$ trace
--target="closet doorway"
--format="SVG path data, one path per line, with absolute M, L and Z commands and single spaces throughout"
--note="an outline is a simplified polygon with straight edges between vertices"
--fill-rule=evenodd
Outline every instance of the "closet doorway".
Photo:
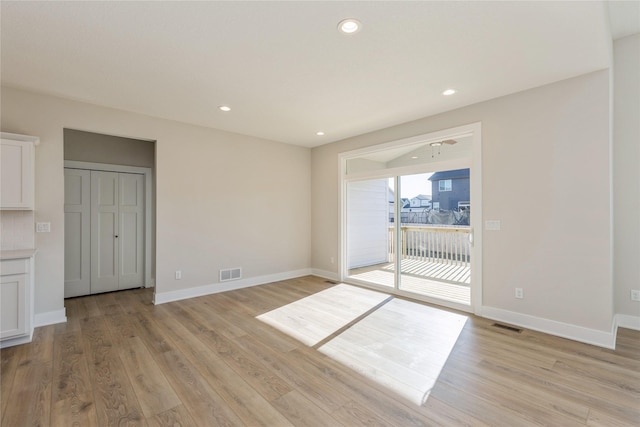
M 152 267 L 153 251 L 153 172 L 153 168 L 118 164 L 101 163 L 68 159 L 87 158 L 79 147 L 92 153 L 121 150 L 118 154 L 104 156 L 108 160 L 132 161 L 139 164 L 152 163 L 155 155 L 153 142 L 141 141 L 65 129 L 65 166 L 64 170 L 65 190 L 65 298 L 143 287 L 153 286 Z M 133 155 L 139 142 L 147 153 L 142 156 Z M 149 148 L 145 144 L 151 144 L 151 154 Z M 130 149 L 132 142 L 136 148 Z

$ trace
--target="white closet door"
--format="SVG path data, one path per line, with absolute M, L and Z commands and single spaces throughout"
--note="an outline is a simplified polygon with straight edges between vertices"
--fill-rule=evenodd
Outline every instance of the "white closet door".
M 90 200 L 91 188 L 90 170 L 69 169 L 64 169 L 65 180 L 65 203 L 64 207 L 65 217 L 65 283 L 64 298 L 90 294 L 91 290 L 90 286 L 91 282 L 90 270 L 91 266 L 90 255 L 91 231 L 90 226 L 91 222 L 90 215 L 91 204 Z
M 118 192 L 119 188 L 118 181 L 118 173 L 113 172 L 91 171 L 91 290 L 91 294 L 119 290 L 119 273 L 118 240 L 119 236 L 118 211 Z
M 126 289 L 144 286 L 144 238 L 144 176 L 139 174 L 125 173 L 119 173 L 119 236 L 118 240 L 120 257 L 119 262 L 120 269 L 119 284 L 119 289 Z

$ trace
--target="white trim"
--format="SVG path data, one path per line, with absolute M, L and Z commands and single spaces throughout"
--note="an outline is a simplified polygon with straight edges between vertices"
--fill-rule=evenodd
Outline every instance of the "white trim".
M 168 292 L 154 293 L 154 303 L 155 305 L 207 295 L 250 287 L 274 282 L 296 278 L 311 275 L 312 273 L 311 268 L 291 271 L 243 279 L 230 282 L 217 283 Z
M 636 316 L 623 314 L 615 314 L 615 322 L 618 328 L 619 327 L 640 331 L 640 316 Z
M 389 142 L 370 146 L 359 149 L 348 151 L 340 154 L 340 157 L 349 158 L 357 157 L 393 148 L 397 148 L 422 143 L 427 143 L 439 141 L 454 136 L 458 138 L 469 136 L 473 133 L 473 129 L 469 129 L 469 126 L 473 126 L 479 123 L 475 123 L 470 125 L 465 125 L 438 131 L 430 132 L 428 133 Z
M 56 324 L 61 323 L 67 323 L 66 310 L 64 307 L 62 309 L 48 312 L 35 314 L 34 319 L 34 327 L 38 327 Z
M 457 159 L 420 164 L 416 165 L 404 166 L 379 170 L 358 172 L 343 175 L 350 181 L 366 180 L 380 178 L 386 178 L 394 176 L 410 175 L 435 172 L 445 170 L 452 170 L 469 168 L 472 161 L 472 157 L 466 157 Z M 345 160 L 352 158 L 349 155 Z
M 616 328 L 615 321 L 611 331 L 602 331 L 529 315 L 501 309 L 493 307 L 482 306 L 482 317 L 553 335 L 581 342 L 611 349 L 615 349 Z
M 151 269 L 152 261 L 153 221 L 155 206 L 153 198 L 153 172 L 152 168 L 111 164 L 66 160 L 63 163 L 65 168 L 106 171 L 143 174 L 145 183 L 145 243 L 144 247 L 145 257 L 145 272 L 144 281 L 145 287 L 151 287 L 155 286 L 155 281 Z
M 311 268 L 311 274 L 318 277 L 334 281 L 340 281 L 339 276 L 337 273 L 319 269 L 315 269 Z
M 471 276 L 471 307 L 474 314 L 478 314 L 482 308 L 483 302 L 482 298 L 483 258 L 483 225 L 482 170 L 482 125 L 480 121 L 467 126 L 472 130 L 472 165 L 470 173 L 470 200 L 473 204 L 470 221 L 472 245 Z
M 18 345 L 30 343 L 32 340 L 33 331 L 32 330 L 30 335 L 29 335 L 8 339 L 1 341 L 0 342 L 0 349 Z
M 40 144 L 40 139 L 39 137 L 21 134 L 10 133 L 6 132 L 0 132 L 0 138 L 3 139 L 8 139 L 17 141 L 30 142 L 31 142 L 36 146 Z

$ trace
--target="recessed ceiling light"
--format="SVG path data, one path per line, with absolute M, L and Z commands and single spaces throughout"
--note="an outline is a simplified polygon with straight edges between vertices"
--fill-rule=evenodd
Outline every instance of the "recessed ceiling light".
M 319 136 L 324 136 L 325 134 L 325 132 L 321 131 L 316 132 L 316 135 Z
M 222 105 L 218 107 L 221 111 L 227 112 L 231 111 L 231 108 L 229 106 L 225 105 Z
M 345 19 L 339 22 L 338 27 L 338 28 L 342 33 L 347 34 L 353 34 L 357 32 L 361 29 L 361 24 L 358 20 L 350 18 L 349 19 Z
M 443 90 L 442 95 L 448 96 L 452 95 L 456 93 L 456 90 L 452 89 L 448 89 L 444 91 Z
M 418 159 L 418 156 L 412 156 L 411 159 Z

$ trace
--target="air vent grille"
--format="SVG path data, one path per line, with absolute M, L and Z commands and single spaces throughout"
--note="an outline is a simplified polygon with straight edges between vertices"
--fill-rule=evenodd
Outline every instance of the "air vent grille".
M 512 331 L 517 333 L 521 333 L 523 330 L 523 329 L 507 325 L 499 323 L 494 323 L 492 326 L 506 330 Z
M 224 282 L 233 280 L 237 280 L 241 278 L 242 277 L 242 273 L 241 268 L 232 268 L 230 269 L 226 269 L 220 270 L 220 282 Z

